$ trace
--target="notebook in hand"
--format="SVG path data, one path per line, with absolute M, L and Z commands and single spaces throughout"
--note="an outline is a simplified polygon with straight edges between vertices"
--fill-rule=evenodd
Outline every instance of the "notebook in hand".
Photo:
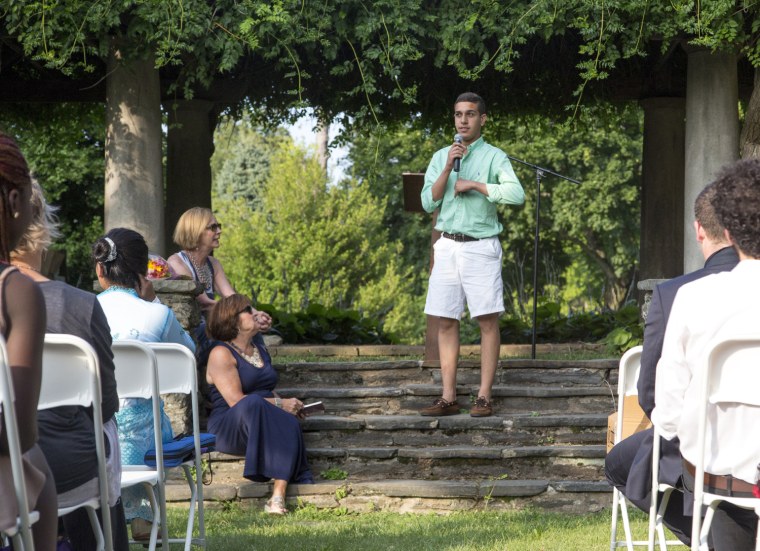
M 300 413 L 304 416 L 308 416 L 316 414 L 325 412 L 325 408 L 322 402 L 321 401 L 309 404 L 308 404 L 303 407 Z

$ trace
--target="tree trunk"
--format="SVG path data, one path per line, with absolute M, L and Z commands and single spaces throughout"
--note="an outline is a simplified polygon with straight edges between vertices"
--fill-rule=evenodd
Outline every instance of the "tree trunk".
M 105 205 L 104 221 L 106 230 L 116 227 L 127 227 L 141 233 L 145 238 L 151 252 L 164 255 L 164 212 L 162 166 L 162 141 L 159 74 L 153 59 L 124 60 L 120 41 L 113 40 L 108 61 L 107 91 Z
M 165 217 L 166 227 L 166 243 L 168 251 L 173 251 L 178 248 L 172 244 L 172 237 L 175 226 L 180 216 L 187 210 L 193 207 L 202 207 L 211 208 L 211 188 L 212 180 L 210 160 L 214 150 L 213 135 L 217 120 L 217 113 L 213 102 L 198 100 L 180 100 L 167 105 L 169 122 L 167 138 L 167 172 Z
M 327 165 L 329 154 L 328 145 L 329 141 L 329 137 L 328 133 L 329 129 L 329 123 L 320 121 L 317 136 L 317 152 L 320 165 L 323 171 L 327 172 Z
M 741 158 L 760 158 L 760 69 L 755 69 L 754 85 L 753 90 L 747 109 L 745 116 L 745 122 L 741 133 L 740 142 Z

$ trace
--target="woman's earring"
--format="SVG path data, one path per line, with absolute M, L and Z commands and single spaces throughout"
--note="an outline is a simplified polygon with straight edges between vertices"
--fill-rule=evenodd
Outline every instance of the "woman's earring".
M 14 212 L 13 217 L 15 219 L 19 218 L 20 214 L 20 212 L 16 211 L 18 212 Z

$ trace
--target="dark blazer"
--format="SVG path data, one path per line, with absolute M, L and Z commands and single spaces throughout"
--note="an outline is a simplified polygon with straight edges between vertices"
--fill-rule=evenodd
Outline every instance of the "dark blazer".
M 665 331 L 671 308 L 678 290 L 681 286 L 705 276 L 733 269 L 739 261 L 738 255 L 732 247 L 726 247 L 714 253 L 707 259 L 703 268 L 667 281 L 655 287 L 645 326 L 641 366 L 638 381 L 638 401 L 649 418 L 655 405 L 655 385 L 656 367 L 661 355 Z M 628 453 L 635 454 L 628 477 L 625 494 L 630 498 L 649 496 L 651 487 L 651 466 L 653 446 L 652 429 L 629 442 Z M 669 441 L 661 439 L 660 481 L 673 485 L 677 483 L 682 473 L 682 466 L 678 438 Z
M 732 247 L 726 247 L 714 253 L 707 259 L 703 268 L 664 282 L 655 287 L 645 323 L 643 348 L 641 358 L 641 366 L 638 381 L 638 401 L 645 413 L 650 418 L 655 405 L 655 385 L 656 367 L 661 355 L 665 331 L 670 312 L 676 295 L 681 286 L 685 284 L 711 274 L 732 270 L 737 264 L 739 260 L 738 255 Z

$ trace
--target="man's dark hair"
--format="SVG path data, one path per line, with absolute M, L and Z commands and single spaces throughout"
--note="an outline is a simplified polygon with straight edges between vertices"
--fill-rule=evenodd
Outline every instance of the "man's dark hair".
M 712 204 L 714 198 L 717 192 L 715 184 L 711 183 L 702 190 L 698 195 L 695 201 L 694 208 L 695 219 L 703 228 L 708 238 L 715 242 L 725 242 L 724 228 L 719 221 Z
M 476 103 L 479 114 L 486 114 L 486 106 L 485 102 L 482 97 L 474 93 L 470 92 L 466 92 L 459 95 L 456 100 L 455 105 L 461 102 L 465 102 Z
M 728 231 L 733 242 L 743 254 L 753 258 L 760 258 L 760 159 L 745 159 L 722 169 L 715 182 L 716 193 L 711 202 L 719 221 Z

